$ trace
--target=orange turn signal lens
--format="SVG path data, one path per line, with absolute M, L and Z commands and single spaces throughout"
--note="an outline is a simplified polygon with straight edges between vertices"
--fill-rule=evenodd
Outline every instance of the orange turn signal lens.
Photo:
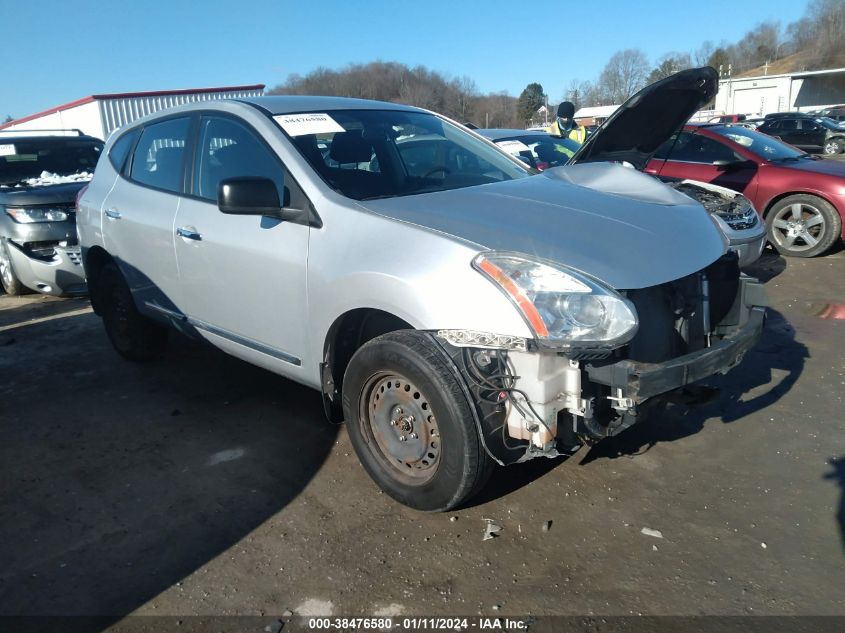
M 480 258 L 477 262 L 478 267 L 502 288 L 516 304 L 539 338 L 547 337 L 549 333 L 547 327 L 533 303 L 519 286 L 500 268 L 485 258 Z

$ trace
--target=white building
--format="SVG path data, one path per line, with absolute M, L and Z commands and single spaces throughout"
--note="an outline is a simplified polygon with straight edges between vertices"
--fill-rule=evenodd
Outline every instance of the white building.
M 751 77 L 724 78 L 719 81 L 719 91 L 715 100 L 715 113 L 734 114 L 744 114 L 750 116 L 762 116 L 771 112 L 790 111 L 807 111 L 845 103 L 845 68 L 833 69 Z
M 112 131 L 143 116 L 167 108 L 193 102 L 229 98 L 243 98 L 263 95 L 265 86 L 261 84 L 227 87 L 93 95 L 40 112 L 0 125 L 0 132 L 12 130 L 67 129 L 80 129 L 83 133 L 105 140 Z
M 606 105 L 602 106 L 582 107 L 575 113 L 574 118 L 580 125 L 600 125 L 621 106 L 618 105 Z

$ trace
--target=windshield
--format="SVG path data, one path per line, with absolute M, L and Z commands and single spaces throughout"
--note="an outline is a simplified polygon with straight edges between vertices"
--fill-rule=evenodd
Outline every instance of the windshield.
M 572 140 L 548 135 L 531 134 L 498 139 L 495 142 L 501 149 L 518 158 L 530 166 L 540 171 L 557 166 L 565 165 L 581 145 Z
M 274 117 L 315 171 L 334 189 L 345 196 L 359 200 L 400 196 L 460 188 L 526 177 L 531 173 L 501 152 L 434 115 L 414 112 L 369 110 L 346 110 L 300 115 L 281 115 Z
M 0 185 L 10 186 L 16 184 L 30 185 L 51 184 L 71 180 L 86 180 L 91 178 L 103 146 L 102 141 L 44 138 L 20 140 L 12 138 L 2 138 L 0 142 Z
M 842 129 L 840 122 L 839 122 L 827 117 L 820 117 L 815 119 L 816 123 L 817 122 L 827 129 L 841 131 Z
M 741 127 L 718 127 L 710 129 L 714 132 L 725 137 L 747 149 L 759 157 L 768 160 L 778 160 L 800 158 L 804 153 L 772 137 L 760 132 Z

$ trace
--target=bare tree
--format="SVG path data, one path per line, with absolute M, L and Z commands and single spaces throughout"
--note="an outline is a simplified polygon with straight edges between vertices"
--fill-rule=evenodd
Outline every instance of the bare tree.
M 505 92 L 488 94 L 479 98 L 476 104 L 476 111 L 477 125 L 481 127 L 502 128 L 516 128 L 520 126 L 516 109 L 517 99 L 509 95 Z
M 599 87 L 607 98 L 616 104 L 622 103 L 645 85 L 649 70 L 647 58 L 640 49 L 627 49 L 615 53 L 604 68 L 599 78 Z
M 696 67 L 707 66 L 715 49 L 714 45 L 712 41 L 707 40 L 701 44 L 701 46 L 694 52 L 693 57 Z
M 807 11 L 808 16 L 815 24 L 814 33 L 815 37 L 812 47 L 814 54 L 814 61 L 819 64 L 825 64 L 841 52 L 845 41 L 845 0 L 812 0 Z
M 649 74 L 646 83 L 650 84 L 683 70 L 692 66 L 690 55 L 687 53 L 670 53 L 663 56 L 658 62 L 656 66 Z

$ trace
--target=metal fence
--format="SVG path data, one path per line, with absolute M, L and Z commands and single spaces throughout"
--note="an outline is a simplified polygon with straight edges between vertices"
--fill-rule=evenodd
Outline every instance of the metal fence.
M 98 100 L 104 135 L 106 138 L 116 129 L 146 115 L 168 108 L 190 103 L 230 98 L 243 98 L 259 96 L 263 96 L 263 90 L 237 90 L 239 91 L 201 92 L 181 94 L 111 98 Z

